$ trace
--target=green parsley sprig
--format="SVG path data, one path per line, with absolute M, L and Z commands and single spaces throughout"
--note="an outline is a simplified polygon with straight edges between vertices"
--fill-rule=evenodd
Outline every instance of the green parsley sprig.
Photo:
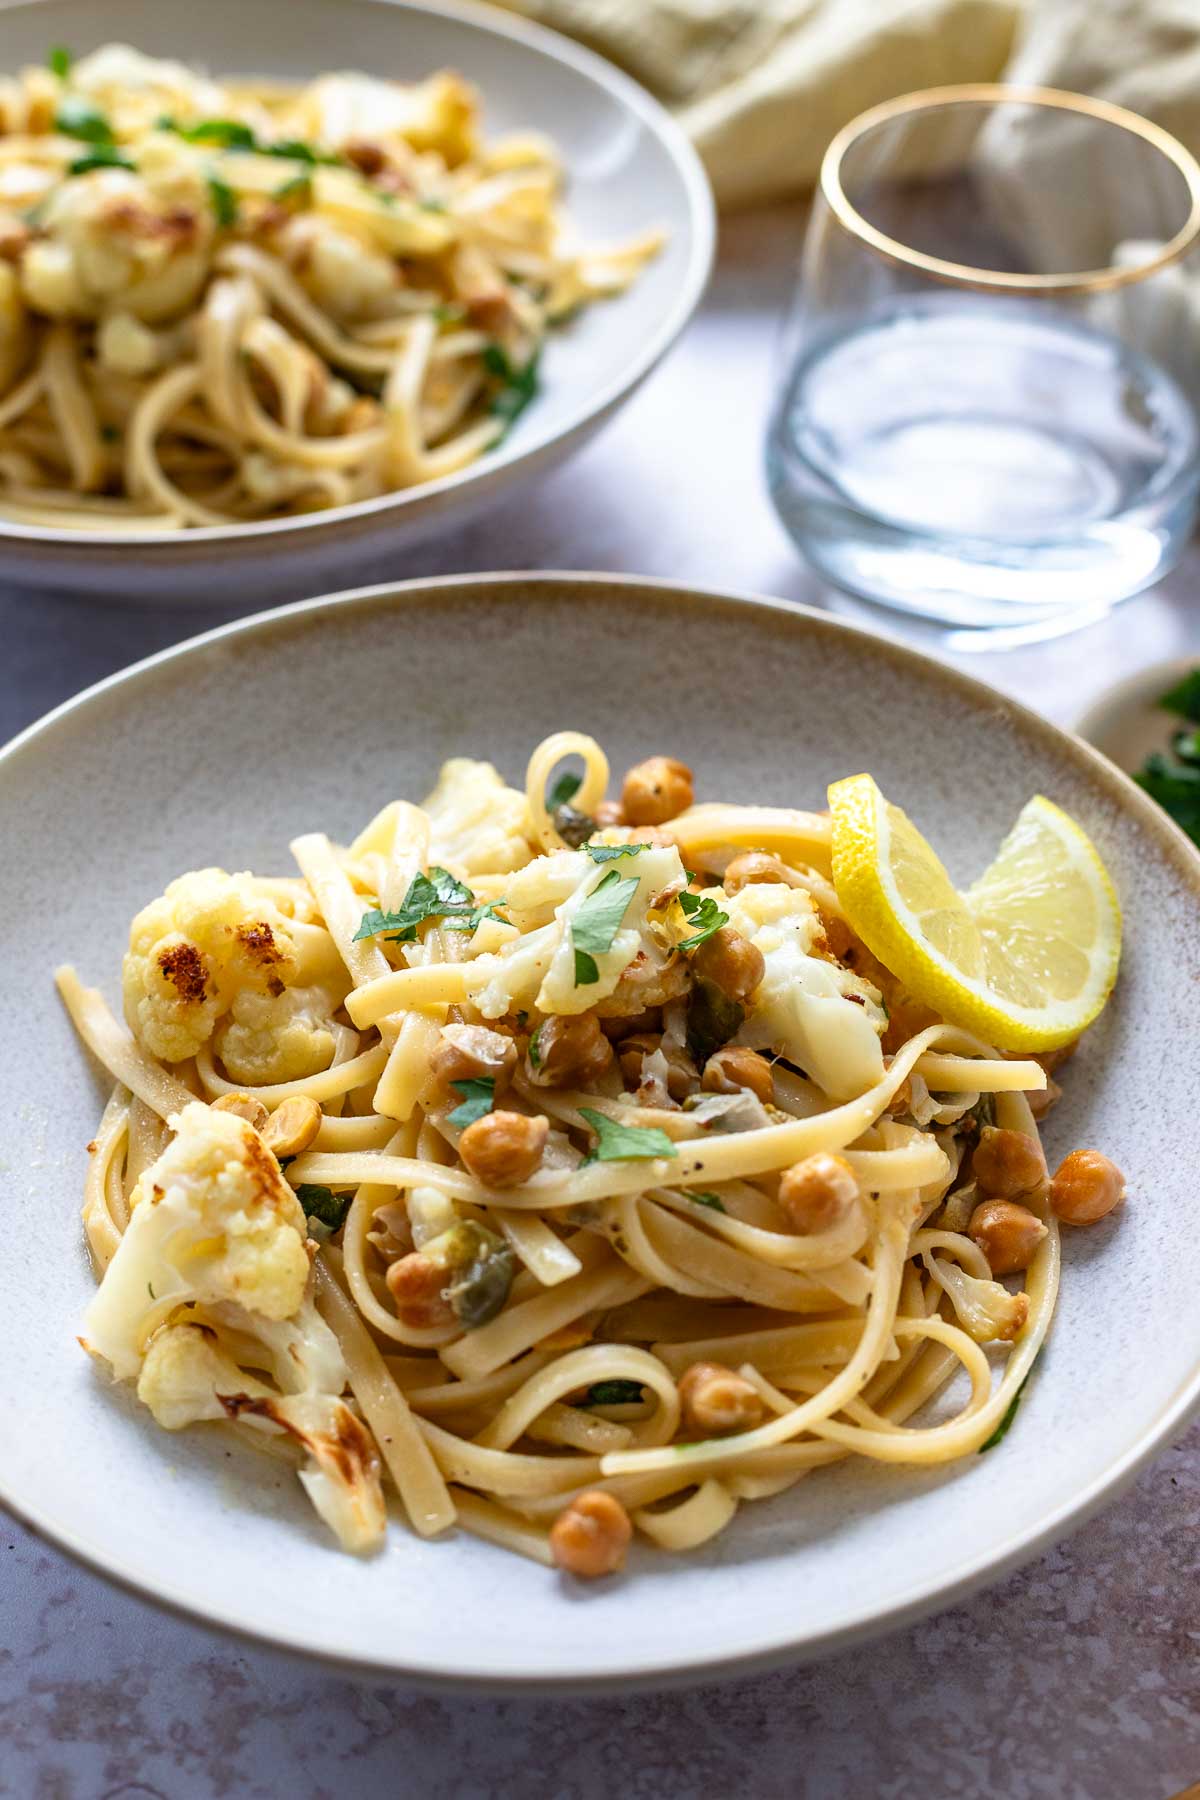
M 600 978 L 596 958 L 610 950 L 639 882 L 636 876 L 622 878 L 615 869 L 610 869 L 582 903 L 570 923 L 575 962 L 575 985 L 582 986 L 596 984 Z
M 597 1141 L 587 1160 L 593 1162 L 628 1160 L 652 1160 L 660 1158 L 676 1158 L 678 1154 L 675 1144 L 662 1129 L 627 1126 L 594 1109 L 582 1107 L 578 1110 L 595 1134 Z

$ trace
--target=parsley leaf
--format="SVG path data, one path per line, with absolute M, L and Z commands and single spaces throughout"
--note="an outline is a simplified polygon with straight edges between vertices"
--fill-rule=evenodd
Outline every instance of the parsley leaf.
M 392 913 L 373 908 L 364 915 L 354 941 L 386 933 L 390 942 L 410 942 L 415 940 L 418 927 L 434 917 L 444 918 L 451 929 L 473 930 L 481 917 L 498 916 L 491 907 L 476 907 L 472 891 L 443 868 L 432 866 L 427 874 L 419 873 L 413 877 L 400 908 Z
M 447 1122 L 458 1128 L 464 1129 L 493 1110 L 495 1086 L 495 1077 L 479 1077 L 454 1080 L 451 1084 L 462 1097 L 462 1102 L 447 1115 Z
M 298 1200 L 308 1219 L 315 1220 L 331 1234 L 343 1225 L 354 1196 L 350 1193 L 335 1195 L 327 1186 L 311 1184 L 300 1184 L 296 1190 Z
M 160 129 L 168 129 L 188 142 L 226 148 L 253 150 L 258 148 L 256 134 L 249 126 L 237 120 L 217 118 L 204 119 L 189 125 L 180 124 L 172 119 L 163 118 L 158 121 Z
M 997 1446 L 1007 1434 L 1015 1418 L 1025 1388 L 1032 1372 L 1031 1367 L 1018 1387 L 1009 1405 L 995 1430 L 980 1447 L 978 1454 L 982 1454 Z
M 628 844 L 609 846 L 586 844 L 586 854 L 597 864 L 601 864 L 613 861 L 625 856 L 635 856 L 648 847 L 645 843 L 638 842 Z
M 728 923 L 729 915 L 721 909 L 711 896 L 699 896 L 685 890 L 678 895 L 678 903 L 689 921 L 696 929 L 693 934 L 680 942 L 676 947 L 683 952 L 693 951 Z
M 606 874 L 582 903 L 570 924 L 575 957 L 575 982 L 577 986 L 590 985 L 600 981 L 595 957 L 610 950 L 631 900 L 639 885 L 637 877 L 622 878 L 614 868 Z
M 1157 701 L 1159 707 L 1172 712 L 1193 723 L 1200 723 L 1200 668 L 1195 668 Z
M 95 144 L 113 144 L 114 134 L 106 117 L 89 101 L 77 96 L 67 96 L 56 110 L 55 127 L 60 133 Z
M 587 1161 L 650 1160 L 660 1158 L 677 1158 L 676 1144 L 661 1129 L 626 1126 L 593 1109 L 580 1107 L 580 1113 L 596 1135 L 597 1141 Z
M 73 54 L 68 48 L 61 46 L 54 46 L 47 52 L 47 67 L 61 80 L 65 80 L 68 76 L 74 60 Z
M 314 166 L 343 166 L 344 158 L 321 150 L 301 140 L 284 140 L 276 143 L 257 145 L 259 152 L 264 155 L 301 161 Z
M 695 1203 L 725 1214 L 727 1209 L 721 1199 L 715 1192 L 707 1191 L 692 1191 L 684 1190 L 686 1197 Z
M 236 224 L 238 217 L 238 204 L 234 191 L 225 180 L 211 171 L 207 177 L 207 185 L 218 227 L 223 228 L 230 228 Z
M 546 807 L 551 812 L 570 802 L 582 784 L 582 777 L 570 771 L 563 771 L 546 791 Z
M 272 191 L 272 198 L 280 202 L 295 200 L 298 204 L 307 205 L 311 203 L 312 195 L 312 175 L 306 171 L 287 179 Z
M 1168 814 L 1194 842 L 1200 845 L 1200 768 L 1188 763 L 1172 764 L 1164 754 L 1155 752 L 1147 758 L 1141 770 L 1135 773 L 1133 778 Z
M 485 369 L 503 384 L 494 394 L 489 409 L 492 415 L 505 420 L 505 430 L 498 442 L 502 439 L 539 391 L 538 370 L 540 351 L 536 351 L 520 370 L 513 364 L 502 346 L 494 341 L 485 346 L 482 356 Z
M 616 1378 L 594 1383 L 586 1392 L 580 1404 L 584 1406 L 629 1404 L 641 1402 L 644 1397 L 643 1385 L 635 1381 Z
M 109 168 L 121 168 L 133 171 L 135 165 L 130 158 L 114 146 L 106 144 L 98 144 L 89 152 L 73 161 L 68 168 L 68 173 L 72 175 L 81 175 L 96 169 Z
M 1200 764 L 1200 727 L 1189 727 L 1177 731 L 1173 734 L 1171 746 L 1176 756 L 1184 763 L 1195 766 Z

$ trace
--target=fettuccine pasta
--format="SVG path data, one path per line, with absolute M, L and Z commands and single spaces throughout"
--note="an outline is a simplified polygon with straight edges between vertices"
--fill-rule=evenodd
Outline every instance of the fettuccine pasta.
M 328 73 L 298 91 L 254 80 L 215 80 L 113 43 L 74 62 L 64 50 L 0 84 L 0 520 L 129 533 L 234 524 L 345 505 L 452 475 L 494 448 L 537 391 L 539 354 L 548 332 L 581 306 L 622 291 L 661 244 L 655 232 L 610 248 L 580 246 L 558 204 L 564 175 L 552 143 L 532 132 L 485 143 L 476 90 L 445 70 L 410 86 L 366 74 Z
M 57 980 L 79 1034 L 116 1082 L 91 1146 L 82 1215 L 100 1283 L 80 1339 L 168 1430 L 211 1421 L 291 1456 L 313 1504 L 348 1550 L 372 1551 L 384 1537 L 389 1489 L 413 1531 L 432 1537 L 454 1526 L 583 1576 L 616 1569 L 633 1532 L 674 1554 L 695 1549 L 728 1527 L 741 1506 L 776 1496 L 816 1468 L 852 1456 L 923 1468 L 974 1455 L 1002 1435 L 1050 1324 L 1059 1276 L 1059 1237 L 1036 1120 L 1058 1092 L 1048 1072 L 1067 1056 L 1016 1059 L 934 1015 L 871 954 L 844 917 L 831 871 L 829 817 L 799 810 L 694 802 L 690 770 L 662 756 L 633 768 L 610 800 L 608 760 L 590 737 L 564 731 L 535 749 L 520 790 L 482 761 L 452 759 L 421 806 L 393 800 L 344 846 L 315 831 L 292 844 L 299 876 L 192 871 L 135 917 L 122 973 L 124 1027 L 69 968 Z

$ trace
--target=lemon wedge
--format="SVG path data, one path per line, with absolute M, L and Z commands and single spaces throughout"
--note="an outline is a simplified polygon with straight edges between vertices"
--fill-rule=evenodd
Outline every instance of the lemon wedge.
M 1098 852 L 1078 824 L 1046 798 L 1037 795 L 1026 804 L 987 871 L 963 894 L 955 888 L 937 855 L 901 809 L 889 803 L 869 774 L 840 780 L 829 788 L 834 884 L 849 921 L 872 952 L 915 996 L 949 1021 L 973 1031 L 1001 1049 L 1027 1052 L 1052 1049 L 1077 1037 L 1100 1013 L 1116 980 L 1121 944 L 1121 914 L 1114 888 Z

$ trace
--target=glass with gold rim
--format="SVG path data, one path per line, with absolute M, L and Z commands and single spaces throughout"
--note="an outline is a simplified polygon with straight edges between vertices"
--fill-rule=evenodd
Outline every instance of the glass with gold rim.
M 963 627 L 989 628 L 1089 614 L 1143 589 L 1177 561 L 1195 519 L 1200 475 L 1200 165 L 1169 133 L 1121 107 L 1061 90 L 983 85 L 934 89 L 881 104 L 846 126 L 827 150 L 784 342 L 783 371 L 767 437 L 769 486 L 782 520 L 806 558 L 835 586 L 891 607 Z

